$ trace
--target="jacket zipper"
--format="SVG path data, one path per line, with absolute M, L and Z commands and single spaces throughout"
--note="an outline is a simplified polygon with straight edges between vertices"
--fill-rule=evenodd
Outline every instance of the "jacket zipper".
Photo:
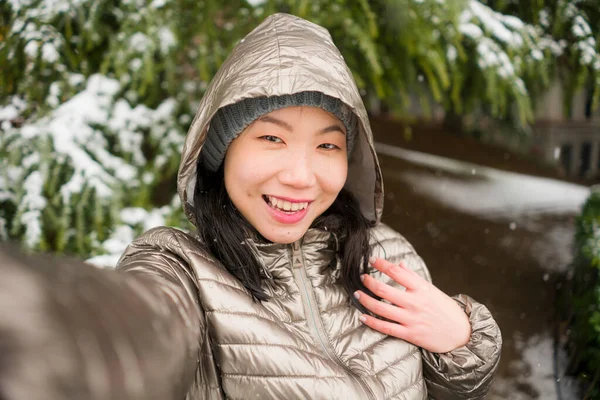
M 329 359 L 346 370 L 351 378 L 355 381 L 365 394 L 365 398 L 370 399 L 376 399 L 374 394 L 366 382 L 365 382 L 345 365 L 341 361 L 337 356 L 329 344 L 329 341 L 325 333 L 316 303 L 312 286 L 308 281 L 304 266 L 304 258 L 300 248 L 300 244 L 298 240 L 292 246 L 292 260 L 294 276 L 300 287 L 301 296 L 305 310 L 308 314 L 307 322 L 314 338 L 316 339 Z

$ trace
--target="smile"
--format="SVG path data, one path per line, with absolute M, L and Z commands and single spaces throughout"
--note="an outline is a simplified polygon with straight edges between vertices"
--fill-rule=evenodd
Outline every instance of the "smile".
M 271 196 L 267 195 L 263 195 L 263 198 L 268 205 L 272 208 L 278 211 L 290 214 L 296 213 L 305 210 L 308 206 L 310 201 L 292 201 Z

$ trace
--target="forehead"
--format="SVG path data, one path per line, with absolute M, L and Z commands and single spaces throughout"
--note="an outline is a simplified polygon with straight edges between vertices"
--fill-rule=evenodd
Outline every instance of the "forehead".
M 338 118 L 329 112 L 321 108 L 306 106 L 293 106 L 275 110 L 264 115 L 265 116 L 273 117 L 285 121 L 292 120 L 297 122 L 300 120 L 310 120 L 313 122 L 322 122 L 328 124 L 338 123 L 342 124 Z

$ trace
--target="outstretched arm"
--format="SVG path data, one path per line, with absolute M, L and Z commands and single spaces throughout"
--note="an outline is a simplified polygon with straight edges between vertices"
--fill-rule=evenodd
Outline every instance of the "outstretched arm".
M 71 259 L 43 257 L 26 257 L 4 246 L 0 252 L 0 398 L 9 400 L 28 399 L 34 400 L 83 399 L 184 399 L 194 379 L 204 321 L 202 312 L 195 300 L 195 286 L 185 265 L 175 257 L 150 250 L 134 254 L 123 260 L 119 271 L 101 270 Z

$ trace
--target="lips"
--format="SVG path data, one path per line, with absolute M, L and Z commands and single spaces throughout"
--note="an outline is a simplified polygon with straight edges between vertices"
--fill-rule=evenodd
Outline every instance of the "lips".
M 263 196 L 269 214 L 278 222 L 284 224 L 294 224 L 300 222 L 307 214 L 310 203 L 310 201 L 294 201 L 290 199 L 285 199 L 267 195 Z
M 273 208 L 277 209 L 284 212 L 295 212 L 303 210 L 307 208 L 309 203 L 308 201 L 291 201 L 286 199 L 278 198 L 273 196 L 265 195 L 263 197 L 268 204 Z

